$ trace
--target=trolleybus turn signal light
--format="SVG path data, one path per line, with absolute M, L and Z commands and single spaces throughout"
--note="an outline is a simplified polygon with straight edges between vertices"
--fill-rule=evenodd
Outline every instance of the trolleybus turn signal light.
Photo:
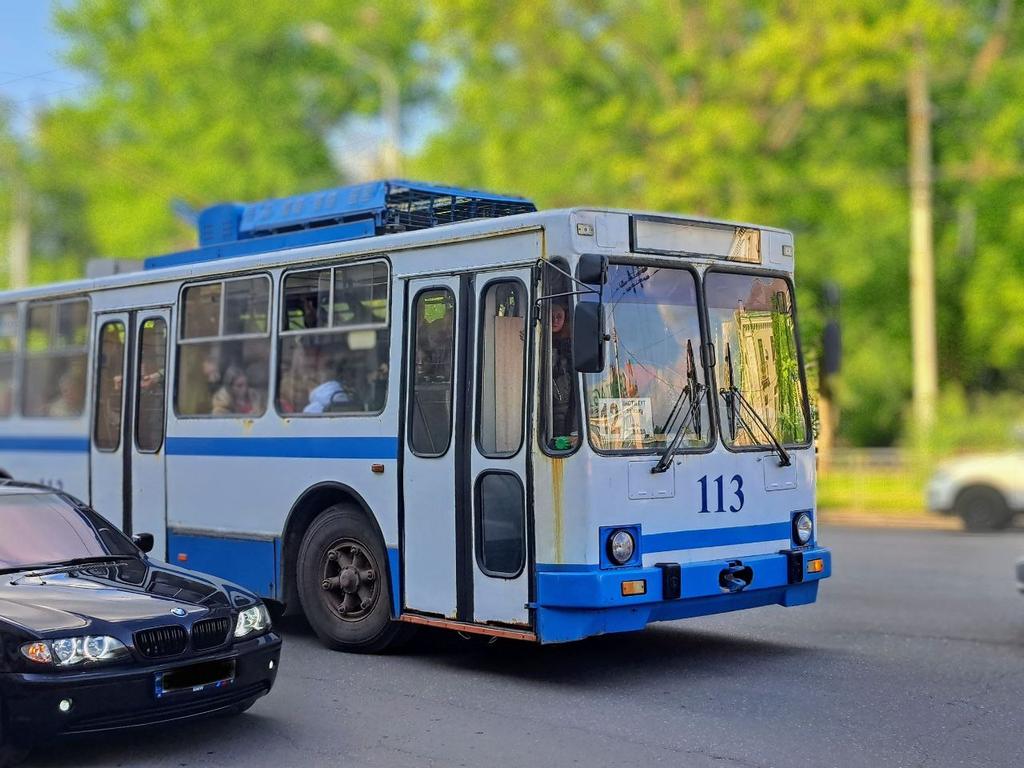
M 642 595 L 646 594 L 646 579 L 642 579 L 638 580 L 623 581 L 621 584 L 621 592 L 622 596 L 627 596 Z
M 823 559 L 814 559 L 807 561 L 806 568 L 807 573 L 821 573 L 824 569 L 824 563 Z

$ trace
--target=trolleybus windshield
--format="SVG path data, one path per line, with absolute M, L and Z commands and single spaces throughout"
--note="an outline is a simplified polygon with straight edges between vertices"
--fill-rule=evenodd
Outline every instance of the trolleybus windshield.
M 705 384 L 706 378 L 699 354 L 701 339 L 695 277 L 691 271 L 647 265 L 613 265 L 609 269 L 604 299 L 606 330 L 610 336 L 605 369 L 599 373 L 585 375 L 590 439 L 596 450 L 660 452 L 671 442 L 690 409 L 688 381 L 694 381 L 693 373 L 688 377 L 688 361 L 693 360 L 696 381 Z M 679 450 L 702 449 L 710 444 L 707 398 L 703 398 L 680 439 Z

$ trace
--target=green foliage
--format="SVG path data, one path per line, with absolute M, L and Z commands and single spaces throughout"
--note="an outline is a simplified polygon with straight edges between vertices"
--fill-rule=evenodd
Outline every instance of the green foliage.
M 1024 388 L 1024 325 L 1014 320 L 1024 302 L 1024 15 L 1005 0 L 816 0 L 536 0 L 519 3 L 479 0 L 416 3 L 394 0 L 229 3 L 224 0 L 81 0 L 63 5 L 56 20 L 71 44 L 70 60 L 91 79 L 91 89 L 41 116 L 34 139 L 32 181 L 36 190 L 36 279 L 65 275 L 90 255 L 138 256 L 192 245 L 195 233 L 170 213 L 174 198 L 198 208 L 214 202 L 287 194 L 335 183 L 338 126 L 380 111 L 380 89 L 358 60 L 385 62 L 400 80 L 406 119 L 428 109 L 438 122 L 409 164 L 408 175 L 523 193 L 545 207 L 594 204 L 673 211 L 773 224 L 796 231 L 797 283 L 805 357 L 815 359 L 823 316 L 819 298 L 824 281 L 836 281 L 843 289 L 844 372 L 836 386 L 844 441 L 861 445 L 891 444 L 901 437 L 911 378 L 908 294 L 907 78 L 915 39 L 925 50 L 934 106 L 935 230 L 941 377 L 973 394 Z M 304 33 L 309 22 L 324 22 L 335 35 L 330 45 L 314 45 Z
M 364 72 L 352 69 L 336 47 L 387 61 L 403 82 L 410 102 L 427 92 L 413 46 L 422 13 L 414 5 L 400 2 L 337 3 L 317 0 L 295 5 L 267 1 L 245 6 L 220 0 L 198 3 L 187 0 L 83 0 L 58 11 L 57 21 L 71 41 L 70 59 L 91 79 L 94 86 L 85 98 L 50 111 L 38 125 L 41 183 L 52 190 L 75 190 L 88 203 L 71 207 L 80 218 L 77 228 L 101 256 L 137 257 L 194 244 L 195 232 L 172 216 L 170 201 L 179 199 L 197 208 L 215 202 L 290 194 L 336 183 L 328 145 L 330 132 L 346 114 L 376 112 L 378 89 Z M 315 21 L 327 25 L 335 35 L 327 44 L 315 45 L 304 37 L 305 24 Z

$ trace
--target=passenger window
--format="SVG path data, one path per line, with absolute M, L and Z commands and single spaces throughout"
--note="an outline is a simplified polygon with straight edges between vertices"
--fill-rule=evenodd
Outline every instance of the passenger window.
M 578 447 L 580 436 L 580 421 L 578 397 L 579 379 L 572 360 L 571 343 L 572 335 L 571 296 L 560 295 L 569 293 L 575 289 L 567 276 L 568 265 L 562 258 L 544 265 L 543 282 L 543 296 L 560 296 L 541 301 L 543 350 L 541 372 L 541 423 L 542 445 L 547 453 L 568 453 Z
M 73 418 L 83 414 L 86 385 L 87 347 L 89 332 L 89 303 L 85 298 L 54 302 L 37 302 L 29 305 L 27 315 L 22 386 L 25 416 L 32 417 Z
M 8 417 L 13 413 L 14 403 L 15 364 L 18 348 L 18 319 L 16 306 L 0 307 L 0 417 Z
M 123 382 L 125 339 L 125 328 L 123 323 L 115 321 L 106 323 L 102 326 L 99 336 L 99 354 L 96 391 L 96 403 L 94 427 L 94 441 L 97 448 L 102 451 L 116 451 L 120 444 L 123 404 Z
M 259 417 L 265 412 L 268 389 L 270 348 L 269 317 L 270 280 L 263 275 L 187 287 L 183 292 L 181 334 L 178 346 L 179 363 L 176 374 L 176 410 L 179 416 Z
M 136 445 L 140 452 L 157 452 L 162 445 L 164 436 L 165 414 L 167 331 L 165 321 L 161 318 L 151 318 L 143 322 L 139 337 L 139 365 L 137 375 L 136 414 Z
M 297 272 L 286 275 L 283 286 L 277 397 L 277 409 L 282 415 L 311 416 L 378 413 L 383 410 L 387 395 L 390 340 L 388 311 L 389 279 L 387 263 L 376 262 Z
M 525 319 L 526 305 L 522 284 L 517 281 L 502 281 L 488 285 L 481 301 L 482 331 L 479 343 L 480 369 L 478 402 L 479 412 L 477 437 L 481 454 L 490 457 L 508 457 L 518 452 L 522 439 L 526 325 Z
M 424 290 L 417 295 L 414 305 L 413 373 L 409 404 L 410 448 L 417 456 L 438 457 L 447 453 L 452 431 L 452 397 L 455 343 L 455 298 L 450 290 L 443 288 Z
M 491 471 L 483 473 L 478 477 L 476 499 L 478 520 L 477 529 L 477 554 L 479 567 L 486 575 L 510 578 L 517 576 L 522 570 L 525 563 L 525 511 L 523 487 L 518 477 L 512 473 Z

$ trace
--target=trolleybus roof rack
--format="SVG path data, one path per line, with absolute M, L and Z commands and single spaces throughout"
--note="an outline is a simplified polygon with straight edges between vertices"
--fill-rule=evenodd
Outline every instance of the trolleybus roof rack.
M 390 179 L 246 204 L 224 203 L 204 209 L 198 216 L 199 247 L 192 250 L 151 257 L 144 261 L 147 270 L 311 245 L 365 238 L 400 231 L 422 229 L 478 218 L 492 218 L 536 211 L 536 206 L 526 198 L 404 180 Z

